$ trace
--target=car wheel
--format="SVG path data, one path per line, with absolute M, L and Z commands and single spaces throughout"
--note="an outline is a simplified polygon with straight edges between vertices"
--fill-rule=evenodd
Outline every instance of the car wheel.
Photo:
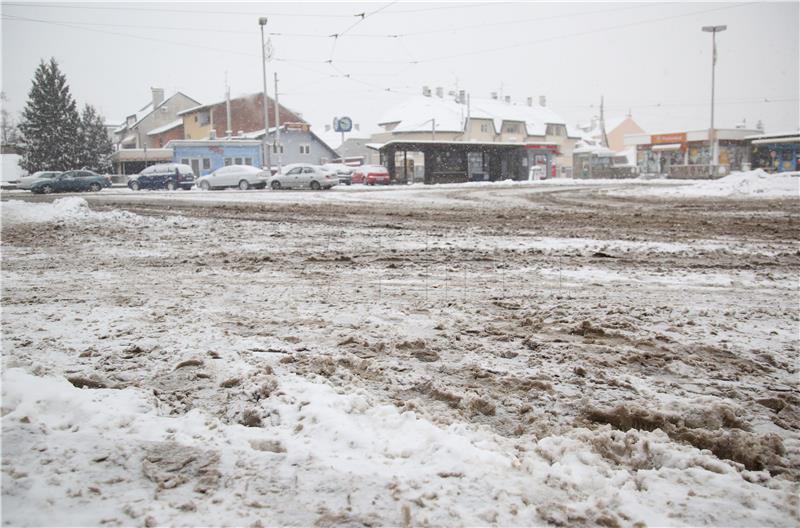
M 313 190 L 319 190 L 321 187 L 318 181 L 312 181 L 310 184 L 310 188 Z
M 250 185 L 248 181 L 246 180 L 241 180 L 238 185 L 239 189 L 242 190 L 248 190 L 250 187 Z
M 206 181 L 202 181 L 199 186 L 202 190 L 206 191 L 210 190 L 210 186 L 208 182 Z
M 89 191 L 93 192 L 97 192 L 101 190 L 101 188 L 100 184 L 96 183 L 92 183 L 89 187 Z
M 129 186 L 133 191 L 138 191 L 140 190 L 140 186 L 138 182 L 136 181 L 132 181 Z
M 168 191 L 172 191 L 176 190 L 176 186 L 175 182 L 171 181 L 170 181 L 166 183 L 166 188 Z
M 274 190 L 280 190 L 281 188 L 281 183 L 278 181 L 275 181 L 271 182 L 271 188 Z
M 53 187 L 50 185 L 44 185 L 41 189 L 42 193 L 47 194 L 49 194 L 53 192 Z

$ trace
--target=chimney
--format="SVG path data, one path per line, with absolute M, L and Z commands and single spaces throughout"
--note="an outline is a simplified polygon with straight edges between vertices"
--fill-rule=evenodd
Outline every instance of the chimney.
M 444 93 L 443 91 L 443 87 L 436 87 L 436 96 L 439 98 L 443 98 Z
M 491 99 L 496 100 L 498 99 L 498 93 L 496 92 L 491 92 Z
M 532 107 L 533 105 L 533 97 L 528 96 L 526 100 L 527 106 Z
M 324 126 L 326 132 L 329 132 L 331 130 L 331 126 L 330 124 L 326 124 L 325 127 Z
M 465 90 L 460 90 L 458 95 L 458 99 L 459 103 L 464 104 L 466 101 L 466 94 Z
M 539 105 L 543 107 L 546 106 L 546 96 L 542 95 L 540 95 L 539 98 Z
M 428 97 L 432 96 L 431 95 L 431 91 L 430 87 L 426 86 L 423 86 L 422 91 L 423 96 Z
M 504 98 L 505 103 L 510 104 L 511 100 L 511 97 L 508 95 L 507 94 Z
M 164 100 L 164 88 L 152 88 L 151 86 L 152 102 L 153 109 L 157 108 Z

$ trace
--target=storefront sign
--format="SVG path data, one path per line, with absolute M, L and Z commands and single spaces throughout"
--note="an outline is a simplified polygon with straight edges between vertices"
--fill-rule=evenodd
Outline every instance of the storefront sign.
M 557 155 L 559 154 L 559 149 L 558 145 L 546 145 L 532 144 L 528 144 L 524 146 L 526 149 L 535 150 L 546 150 L 551 152 Z
M 651 135 L 651 144 L 655 145 L 660 144 L 685 143 L 687 139 L 687 133 L 671 133 L 669 134 L 663 134 Z

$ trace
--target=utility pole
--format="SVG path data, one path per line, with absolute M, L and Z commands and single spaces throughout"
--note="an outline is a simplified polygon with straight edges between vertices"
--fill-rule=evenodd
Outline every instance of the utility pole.
M 227 70 L 225 75 L 226 89 L 226 133 L 226 137 L 230 138 L 232 135 L 231 112 L 230 99 L 230 88 L 228 84 Z
M 280 135 L 281 124 L 280 123 L 280 115 L 278 97 L 278 80 L 277 71 L 274 74 L 274 105 L 275 123 L 276 125 L 274 149 L 277 157 L 278 173 L 281 173 L 282 159 Z
M 608 140 L 605 126 L 604 115 L 604 96 L 601 95 L 600 108 L 600 123 L 603 145 L 604 147 L 608 148 Z
M 727 29 L 727 25 L 721 25 L 717 26 L 706 26 L 702 27 L 702 31 L 712 33 L 712 66 L 711 89 L 711 117 L 709 133 L 709 141 L 711 152 L 709 167 L 709 171 L 713 173 L 714 166 L 718 165 L 719 159 L 718 144 L 714 121 L 715 78 L 715 67 L 717 59 L 716 41 L 715 38 L 717 32 L 721 32 Z
M 262 71 L 263 89 L 264 135 L 262 141 L 262 163 L 266 165 L 270 172 L 272 165 L 267 140 L 269 131 L 268 108 L 267 86 L 266 75 L 266 49 L 264 35 L 264 28 L 268 21 L 267 17 L 261 17 L 258 19 L 261 32 Z

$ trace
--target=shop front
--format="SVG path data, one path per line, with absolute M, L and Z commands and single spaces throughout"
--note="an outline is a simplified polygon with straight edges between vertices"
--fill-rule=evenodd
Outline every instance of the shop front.
M 751 156 L 753 168 L 760 168 L 768 172 L 787 172 L 800 170 L 800 136 L 796 133 L 761 135 L 751 137 Z
M 750 158 L 750 150 L 744 136 L 752 131 L 741 129 L 716 129 L 711 135 L 709 130 L 704 130 L 661 134 L 633 136 L 627 144 L 636 146 L 637 154 L 637 165 L 641 174 L 653 176 L 663 176 L 671 178 L 715 178 L 723 176 L 734 170 L 740 170 L 748 165 Z M 709 138 L 714 138 L 718 147 L 718 163 L 713 163 L 713 148 L 714 140 Z
M 393 140 L 381 145 L 367 145 L 380 151 L 381 164 L 387 167 L 392 183 L 409 183 L 419 167 L 425 184 L 454 183 L 476 181 L 527 180 L 530 176 L 532 167 L 539 167 L 538 171 L 543 171 L 546 177 L 552 177 L 555 165 L 553 161 L 558 152 L 558 146 L 554 144 L 531 144 L 487 142 L 433 141 L 415 140 Z

